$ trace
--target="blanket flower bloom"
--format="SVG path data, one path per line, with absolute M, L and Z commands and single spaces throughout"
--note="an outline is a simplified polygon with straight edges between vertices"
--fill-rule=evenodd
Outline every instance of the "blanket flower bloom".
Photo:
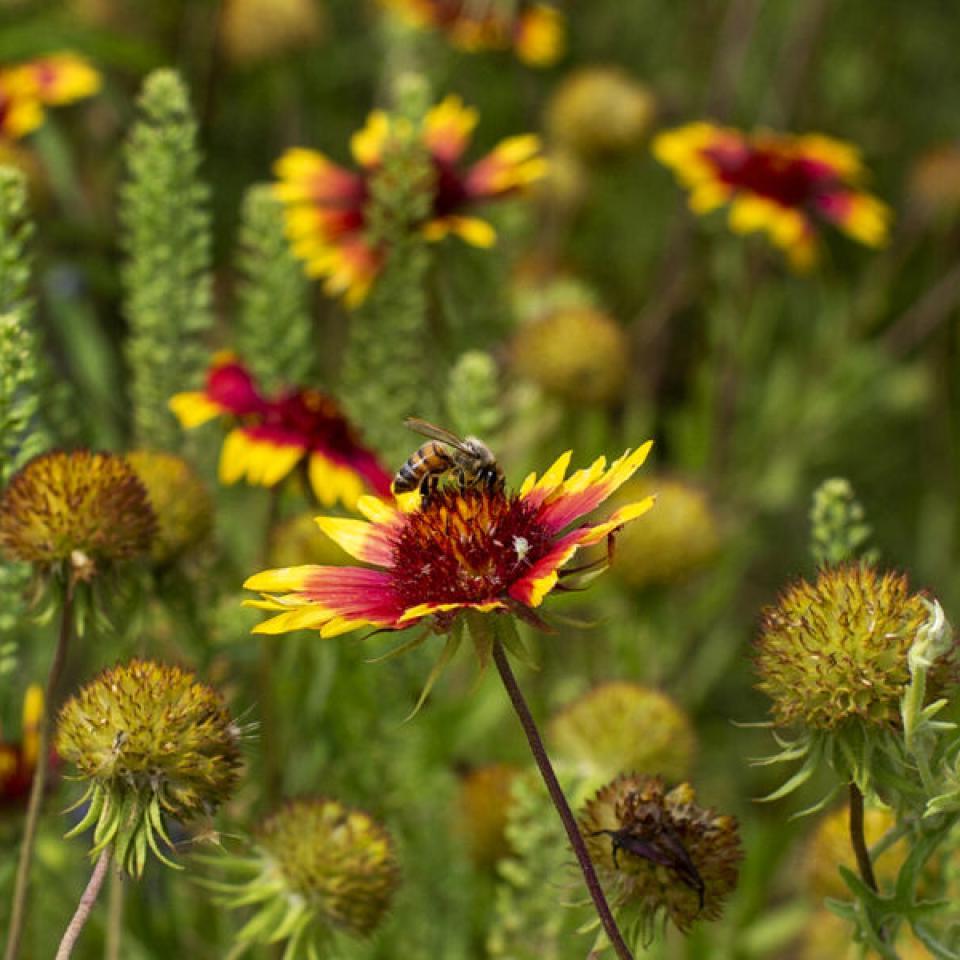
M 44 695 L 40 685 L 31 685 L 27 690 L 23 704 L 21 738 L 20 742 L 0 741 L 0 808 L 25 805 L 28 797 L 39 757 L 40 740 L 39 729 L 44 709 Z
M 304 262 L 308 275 L 324 278 L 324 291 L 331 296 L 342 296 L 350 308 L 361 304 L 383 265 L 387 253 L 368 237 L 367 203 L 370 195 L 370 182 L 404 119 L 393 118 L 379 109 L 369 115 L 366 126 L 351 139 L 351 152 L 360 170 L 352 171 L 338 165 L 320 152 L 303 148 L 291 148 L 276 162 L 276 194 L 285 206 L 286 231 L 295 255 Z M 520 135 L 505 139 L 483 158 L 468 167 L 461 162 L 479 117 L 475 110 L 465 107 L 457 96 L 449 96 L 426 113 L 420 135 L 433 165 L 433 194 L 430 217 L 422 226 L 424 236 L 432 242 L 454 233 L 475 247 L 490 247 L 496 240 L 495 230 L 488 222 L 468 214 L 475 205 L 515 193 L 546 174 L 546 162 L 540 153 L 540 140 L 534 135 Z
M 887 205 L 859 188 L 866 172 L 856 147 L 820 134 L 792 135 L 761 131 L 751 135 L 699 121 L 658 135 L 653 144 L 655 158 L 673 170 L 681 184 L 690 190 L 689 205 L 696 214 L 706 214 L 729 203 L 729 225 L 735 233 L 765 232 L 775 246 L 783 250 L 794 269 L 802 271 L 813 266 L 817 256 L 817 223 L 828 222 L 862 244 L 875 248 L 886 244 L 891 213 Z
M 513 10 L 507 10 L 504 5 L 493 0 L 477 3 L 472 0 L 380 0 L 381 6 L 393 11 L 410 24 L 421 29 L 434 29 L 440 31 L 456 49 L 471 53 L 487 50 L 504 50 L 512 48 L 520 60 L 529 66 L 540 67 L 550 66 L 563 55 L 565 44 L 565 21 L 562 13 L 552 5 L 536 2 L 520 2 L 513 5 Z
M 466 611 L 532 614 L 565 575 L 561 569 L 581 547 L 601 542 L 621 526 L 645 513 L 653 504 L 653 496 L 621 507 L 603 521 L 570 526 L 596 508 L 641 467 L 652 444 L 627 452 L 607 468 L 605 457 L 564 479 L 571 454 L 565 452 L 542 477 L 528 476 L 517 493 L 480 486 L 446 488 L 409 512 L 371 496 L 359 499 L 358 509 L 369 520 L 318 517 L 320 528 L 355 558 L 373 566 L 345 567 L 306 565 L 264 571 L 249 578 L 244 587 L 263 593 L 263 598 L 246 602 L 274 614 L 255 628 L 255 633 L 276 634 L 299 629 L 316 629 L 326 638 L 369 626 L 385 630 L 399 630 L 427 620 L 438 634 L 451 630 L 458 615 Z
M 249 484 L 272 487 L 286 478 L 300 463 L 305 461 L 311 489 L 324 507 L 340 502 L 351 509 L 365 489 L 384 496 L 389 492 L 391 477 L 382 467 L 374 454 L 360 443 L 354 430 L 330 395 L 308 388 L 290 388 L 273 397 L 263 396 L 249 370 L 230 352 L 222 352 L 215 356 L 202 391 L 180 393 L 170 399 L 170 407 L 184 428 L 190 429 L 222 415 L 236 422 L 224 441 L 219 464 L 219 479 L 227 486 L 245 478 Z
M 21 138 L 41 125 L 44 119 L 44 107 L 64 105 L 91 96 L 97 92 L 101 83 L 100 75 L 84 58 L 69 52 L 61 52 L 0 69 L 0 140 L 13 140 Z

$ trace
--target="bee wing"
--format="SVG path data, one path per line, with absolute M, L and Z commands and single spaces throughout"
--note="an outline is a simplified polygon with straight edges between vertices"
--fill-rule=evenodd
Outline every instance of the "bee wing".
M 424 436 L 448 445 L 460 451 L 467 453 L 472 452 L 465 447 L 463 440 L 450 431 L 419 418 L 407 417 L 404 422 L 409 429 Z

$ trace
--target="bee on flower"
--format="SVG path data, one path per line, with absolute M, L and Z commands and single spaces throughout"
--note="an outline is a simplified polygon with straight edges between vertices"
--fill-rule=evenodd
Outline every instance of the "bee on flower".
M 204 390 L 176 394 L 170 401 L 170 408 L 187 430 L 221 416 L 230 418 L 234 423 L 224 442 L 219 463 L 219 480 L 228 485 L 244 479 L 250 484 L 269 487 L 279 484 L 301 463 L 305 464 L 312 491 L 323 506 L 331 506 L 338 501 L 351 508 L 365 491 L 386 496 L 390 486 L 390 475 L 381 467 L 374 453 L 362 445 L 355 431 L 330 395 L 308 388 L 290 388 L 271 398 L 262 394 L 249 370 L 230 352 L 217 354 L 208 372 Z
M 405 119 L 395 119 L 380 109 L 370 113 L 365 127 L 353 136 L 350 149 L 359 169 L 354 172 L 335 163 L 318 151 L 302 148 L 289 149 L 276 163 L 276 194 L 285 206 L 286 231 L 295 255 L 304 262 L 308 275 L 324 278 L 324 290 L 332 297 L 342 296 L 349 307 L 360 305 L 383 266 L 387 252 L 370 239 L 367 208 L 371 192 L 371 182 Z M 479 115 L 455 96 L 449 96 L 426 113 L 419 134 L 432 166 L 430 213 L 421 226 L 425 239 L 436 242 L 453 233 L 475 247 L 491 247 L 497 236 L 490 223 L 473 215 L 474 206 L 513 194 L 544 176 L 547 164 L 540 151 L 540 139 L 532 134 L 509 137 L 469 167 L 462 162 Z
M 820 134 L 793 135 L 762 131 L 749 135 L 737 130 L 699 122 L 661 133 L 653 142 L 654 157 L 674 172 L 680 183 L 690 191 L 689 204 L 692 211 L 702 215 L 729 204 L 729 227 L 737 233 L 763 232 L 784 252 L 793 268 L 801 272 L 814 266 L 818 252 L 818 225 L 829 222 L 861 244 L 876 248 L 887 242 L 891 212 L 885 204 L 861 188 L 866 172 L 856 147 Z
M 83 58 L 71 52 L 61 52 L 11 66 L 0 68 L 0 141 L 16 140 L 30 133 L 42 124 L 45 116 L 45 107 L 64 105 L 94 95 L 99 89 L 101 82 L 99 73 Z
M 648 443 L 607 465 L 604 457 L 566 478 L 571 452 L 564 453 L 541 477 L 531 473 L 516 492 L 503 483 L 440 483 L 409 509 L 372 497 L 362 497 L 356 506 L 367 520 L 321 517 L 316 521 L 329 537 L 367 566 L 344 567 L 305 565 L 264 571 L 249 578 L 244 587 L 263 593 L 262 599 L 247 602 L 274 614 L 255 628 L 255 632 L 276 634 L 304 628 L 318 630 L 323 637 L 332 637 L 368 626 L 393 632 L 426 621 L 437 633 L 451 630 L 460 614 L 510 613 L 540 623 L 535 611 L 567 573 L 562 569 L 582 547 L 600 542 L 653 506 L 653 496 L 623 506 L 601 521 L 576 523 L 599 506 L 642 465 L 652 444 Z
M 562 13 L 552 5 L 526 0 L 508 5 L 492 0 L 380 0 L 380 4 L 417 29 L 436 30 L 445 36 L 453 47 L 471 53 L 489 50 L 514 50 L 518 58 L 528 66 L 545 67 L 552 65 L 563 55 L 565 44 L 565 20 Z

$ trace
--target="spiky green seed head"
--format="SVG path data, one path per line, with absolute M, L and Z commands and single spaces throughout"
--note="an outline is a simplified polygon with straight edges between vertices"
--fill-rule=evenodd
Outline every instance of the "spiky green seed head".
M 760 634 L 755 643 L 754 663 L 760 678 L 757 686 L 771 698 L 774 722 L 778 725 L 802 724 L 814 729 L 833 730 L 854 719 L 875 727 L 888 727 L 900 724 L 900 699 L 911 678 L 908 662 L 908 651 L 930 615 L 922 594 L 911 594 L 905 576 L 894 572 L 882 573 L 860 564 L 823 569 L 813 584 L 801 579 L 784 591 L 776 605 L 763 610 Z M 928 696 L 933 700 L 955 678 L 955 643 L 935 661 L 928 675 Z
M 13 476 L 0 501 L 0 550 L 10 559 L 30 564 L 43 571 L 67 564 L 77 579 L 90 579 L 104 565 L 133 558 L 149 550 L 156 530 L 156 520 L 143 485 L 124 458 L 116 455 L 79 450 L 48 452 L 33 458 Z
M 96 823 L 94 853 L 114 842 L 118 861 L 135 876 L 142 872 L 148 846 L 164 861 L 158 838 L 169 846 L 161 817 L 184 821 L 212 813 L 232 795 L 238 783 L 241 763 L 240 732 L 219 695 L 186 670 L 152 661 L 136 659 L 107 670 L 88 683 L 62 707 L 57 721 L 56 749 L 65 762 L 76 767 L 78 779 L 87 781 L 91 805 L 83 823 L 72 834 Z
M 663 476 L 653 476 L 632 480 L 623 486 L 614 499 L 615 506 L 656 494 L 656 508 L 649 513 L 642 524 L 630 524 L 618 533 L 611 571 L 622 583 L 635 589 L 683 583 L 708 565 L 716 557 L 721 545 L 720 523 L 713 505 L 704 490 L 684 480 Z
M 357 937 L 370 935 L 385 916 L 399 883 L 400 874 L 392 840 L 387 830 L 366 813 L 328 798 L 292 800 L 267 819 L 257 832 L 256 841 L 267 875 L 279 879 L 279 895 L 287 899 L 301 901 L 311 924 L 343 931 Z
M 592 861 L 605 888 L 619 909 L 636 913 L 647 929 L 651 929 L 658 916 L 665 915 L 684 933 L 697 921 L 719 919 L 726 899 L 736 889 L 743 854 L 736 819 L 697 805 L 694 789 L 685 782 L 668 791 L 660 777 L 623 774 L 602 788 L 585 806 L 578 821 Z M 645 848 L 654 856 L 641 854 L 635 851 Z
M 672 699 L 659 691 L 629 682 L 608 682 L 597 686 L 558 712 L 550 721 L 549 735 L 555 759 L 574 768 L 579 774 L 595 784 L 609 781 L 624 769 L 659 773 L 672 782 L 688 775 L 696 747 L 695 733 L 688 717 Z
M 157 520 L 157 534 L 151 547 L 150 556 L 153 563 L 159 566 L 168 564 L 205 540 L 210 534 L 213 523 L 213 504 L 208 490 L 189 464 L 181 457 L 162 451 L 141 450 L 127 454 L 127 458 L 146 490 Z
M 575 402 L 601 405 L 616 401 L 621 395 L 626 379 L 629 360 L 629 345 L 625 331 L 620 324 L 605 312 L 591 307 L 571 307 L 549 312 L 523 325 L 518 331 L 512 344 L 511 353 L 514 368 L 518 375 L 535 383 L 547 392 Z

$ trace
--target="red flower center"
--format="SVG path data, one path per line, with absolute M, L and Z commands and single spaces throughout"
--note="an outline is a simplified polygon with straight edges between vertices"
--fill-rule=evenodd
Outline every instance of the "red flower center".
M 426 508 L 410 514 L 394 547 L 393 570 L 394 590 L 405 609 L 425 603 L 480 602 L 502 598 L 511 584 L 517 581 L 546 551 L 552 539 L 550 533 L 538 522 L 534 508 L 514 495 L 478 489 L 451 489 L 435 495 Z
M 467 205 L 470 198 L 464 180 L 457 170 L 451 165 L 438 160 L 434 157 L 434 195 L 432 211 L 434 217 L 443 217 L 457 212 Z
M 837 174 L 826 165 L 812 159 L 786 153 L 771 147 L 744 147 L 721 145 L 703 149 L 703 154 L 713 165 L 720 180 L 727 185 L 748 191 L 776 202 L 785 207 L 795 208 L 808 206 L 819 196 L 838 186 Z

